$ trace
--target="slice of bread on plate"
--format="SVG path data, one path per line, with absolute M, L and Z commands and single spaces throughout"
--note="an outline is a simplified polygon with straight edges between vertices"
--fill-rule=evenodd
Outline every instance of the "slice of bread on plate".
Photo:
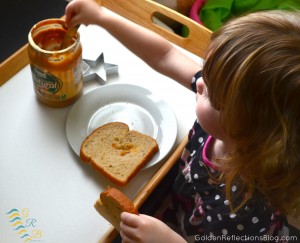
M 108 187 L 105 191 L 101 192 L 100 197 L 96 202 L 94 206 L 97 211 L 101 215 L 108 221 L 120 232 L 120 224 L 121 220 L 120 216 L 122 212 L 127 212 L 135 214 L 139 214 L 137 209 L 134 205 L 129 198 L 128 198 L 121 192 L 117 189 L 112 187 Z
M 130 130 L 127 124 L 120 122 L 111 122 L 100 127 L 93 131 L 83 142 L 80 151 L 80 157 L 83 161 L 91 164 L 95 169 L 101 173 L 111 181 L 121 186 L 127 184 L 132 177 L 148 162 L 149 162 L 154 155 L 159 149 L 156 140 L 149 136 L 133 130 Z

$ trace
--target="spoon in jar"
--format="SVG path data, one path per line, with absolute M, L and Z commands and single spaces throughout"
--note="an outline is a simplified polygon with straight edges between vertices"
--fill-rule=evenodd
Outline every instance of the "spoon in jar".
M 70 45 L 72 41 L 73 36 L 77 33 L 77 31 L 80 26 L 80 24 L 73 27 L 69 28 L 68 28 L 63 40 L 60 46 L 60 50 L 64 49 Z

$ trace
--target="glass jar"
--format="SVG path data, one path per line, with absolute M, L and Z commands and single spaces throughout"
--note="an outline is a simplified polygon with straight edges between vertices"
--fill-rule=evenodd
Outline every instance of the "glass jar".
M 75 102 L 79 98 L 82 93 L 83 84 L 82 61 L 82 47 L 80 41 L 80 36 L 77 31 L 71 40 L 69 45 L 64 48 L 60 48 L 67 31 L 64 20 L 60 19 L 47 19 L 35 24 L 30 31 L 28 37 L 29 43 L 28 48 L 28 52 L 34 88 L 37 98 L 42 102 L 47 105 L 55 107 L 62 107 L 67 106 Z

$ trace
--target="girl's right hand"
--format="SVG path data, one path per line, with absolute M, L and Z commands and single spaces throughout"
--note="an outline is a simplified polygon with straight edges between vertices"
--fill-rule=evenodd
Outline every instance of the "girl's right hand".
M 72 0 L 67 6 L 65 10 L 66 20 L 66 25 L 70 27 L 77 26 L 75 25 L 82 24 L 86 25 L 93 24 L 98 24 L 101 14 L 100 0 L 97 0 L 97 4 L 95 1 L 91 0 Z

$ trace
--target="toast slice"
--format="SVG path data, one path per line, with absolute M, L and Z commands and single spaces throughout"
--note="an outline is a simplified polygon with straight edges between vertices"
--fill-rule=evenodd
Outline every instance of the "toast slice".
M 121 220 L 120 216 L 123 211 L 135 214 L 138 214 L 138 210 L 130 200 L 129 198 L 128 198 L 121 192 L 115 188 L 111 187 L 110 187 L 103 191 L 100 195 L 100 197 L 96 202 L 94 206 L 97 211 L 101 215 L 108 221 L 120 232 L 120 224 Z
M 83 161 L 91 164 L 95 169 L 101 173 L 111 181 L 118 185 L 122 186 L 128 183 L 131 178 L 148 162 L 159 149 L 156 140 L 151 137 L 136 131 L 130 130 L 127 124 L 119 122 L 111 122 L 98 128 L 89 135 L 83 142 L 80 151 L 80 157 Z

